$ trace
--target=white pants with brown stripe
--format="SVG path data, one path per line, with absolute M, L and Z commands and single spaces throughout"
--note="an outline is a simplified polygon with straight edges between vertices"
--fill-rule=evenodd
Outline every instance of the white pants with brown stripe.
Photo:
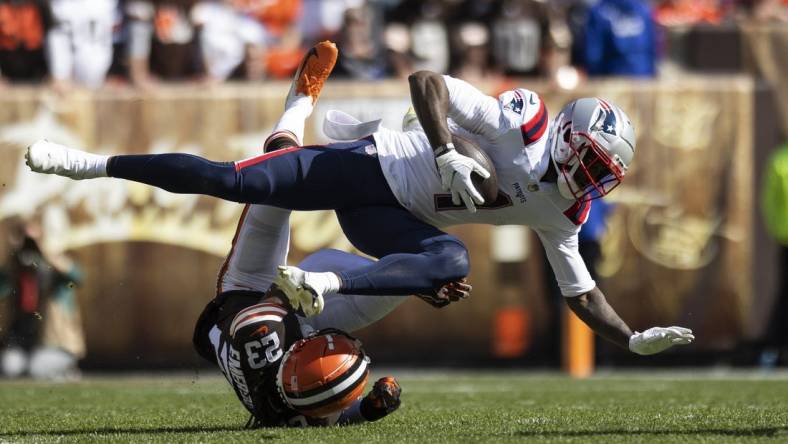
M 327 328 L 336 328 L 348 332 L 353 332 L 369 325 L 383 318 L 407 300 L 408 296 L 379 296 L 335 294 L 324 295 L 325 305 L 324 309 L 319 315 L 309 318 L 299 318 L 303 326 L 308 326 L 315 330 Z M 367 265 L 373 260 L 334 249 L 323 249 L 305 258 L 298 266 L 307 271 L 340 271 Z
M 219 277 L 218 292 L 236 289 L 266 291 L 275 278 L 277 266 L 286 264 L 289 242 L 289 224 L 290 210 L 261 205 L 249 205 L 245 209 L 238 226 L 232 248 Z M 327 328 L 335 328 L 348 332 L 356 331 L 381 319 L 407 300 L 408 296 L 381 296 L 326 294 L 324 310 L 318 315 L 310 318 L 300 318 L 304 335 L 312 331 Z M 308 271 L 340 271 L 360 267 L 373 263 L 371 259 L 332 249 L 323 249 L 308 256 L 297 266 Z

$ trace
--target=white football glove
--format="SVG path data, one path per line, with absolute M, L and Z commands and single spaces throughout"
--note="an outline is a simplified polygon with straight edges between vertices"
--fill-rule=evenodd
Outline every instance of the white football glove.
M 665 328 L 661 327 L 654 327 L 642 332 L 636 332 L 629 338 L 629 349 L 633 352 L 642 355 L 649 355 L 661 352 L 675 345 L 683 345 L 690 344 L 695 338 L 691 329 L 675 326 Z
M 464 204 L 470 212 L 476 212 L 476 204 L 480 205 L 484 203 L 484 199 L 474 186 L 471 179 L 471 173 L 476 172 L 485 179 L 490 178 L 490 173 L 477 162 L 473 159 L 459 153 L 454 149 L 453 144 L 447 144 L 445 151 L 436 157 L 436 162 L 441 180 L 442 189 L 451 192 L 452 202 L 456 205 Z

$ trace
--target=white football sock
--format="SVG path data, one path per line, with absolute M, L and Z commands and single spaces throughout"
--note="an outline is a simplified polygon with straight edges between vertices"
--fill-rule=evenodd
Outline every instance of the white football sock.
M 311 114 L 314 108 L 311 97 L 302 95 L 295 95 L 285 106 L 285 111 L 275 126 L 273 132 L 282 131 L 288 131 L 294 134 L 297 138 L 299 144 L 303 143 L 305 121 Z
M 106 155 L 99 155 L 90 153 L 86 153 L 86 168 L 85 178 L 107 177 L 107 163 L 110 156 Z
M 339 290 L 341 282 L 340 281 L 339 276 L 332 272 L 305 272 L 304 282 L 315 290 L 318 294 L 323 295 L 331 293 L 335 293 Z

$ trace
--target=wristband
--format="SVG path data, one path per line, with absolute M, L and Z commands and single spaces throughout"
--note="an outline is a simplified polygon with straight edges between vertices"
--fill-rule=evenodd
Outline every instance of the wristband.
M 436 158 L 450 151 L 455 150 L 454 144 L 450 142 L 446 144 L 441 146 L 440 146 L 434 150 L 434 154 Z

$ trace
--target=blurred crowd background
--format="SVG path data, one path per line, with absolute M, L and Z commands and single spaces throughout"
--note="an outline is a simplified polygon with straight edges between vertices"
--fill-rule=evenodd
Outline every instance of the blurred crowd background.
M 1 0 L 0 5 L 0 78 L 7 83 L 49 83 L 60 91 L 75 85 L 94 89 L 107 82 L 149 88 L 160 82 L 214 82 L 287 78 L 293 73 L 306 50 L 319 40 L 330 39 L 339 43 L 341 57 L 335 77 L 369 80 L 397 77 L 401 78 L 420 68 L 449 73 L 471 81 L 502 76 L 539 76 L 570 84 L 585 76 L 626 75 L 651 77 L 678 60 L 667 31 L 701 25 L 724 27 L 743 22 L 788 23 L 785 0 L 422 0 Z
M 182 368 L 198 364 L 189 342 L 194 319 L 213 294 L 214 278 L 232 238 L 241 206 L 213 199 L 179 196 L 119 182 L 80 183 L 31 175 L 23 165 L 24 146 L 41 137 L 106 153 L 188 151 L 224 161 L 254 155 L 278 115 L 288 83 L 309 47 L 326 38 L 338 43 L 340 59 L 306 133 L 307 142 L 321 139 L 319 117 L 331 106 L 395 126 L 408 105 L 407 74 L 422 69 L 456 75 L 492 95 L 519 85 L 540 92 L 551 111 L 580 95 L 605 95 L 623 107 L 636 120 L 639 152 L 634 171 L 612 201 L 597 201 L 579 239 L 582 253 L 612 303 L 635 328 L 676 323 L 695 329 L 699 344 L 656 358 L 636 358 L 601 342 L 587 350 L 603 365 L 738 364 L 771 367 L 786 364 L 788 337 L 788 81 L 788 0 L 0 0 L 0 258 L 0 358 L 5 375 L 68 378 L 78 375 L 78 364 L 91 369 Z M 474 297 L 437 314 L 416 300 L 360 335 L 376 360 L 388 364 L 558 366 L 566 352 L 567 319 L 535 236 L 521 227 L 464 227 L 455 229 L 471 249 Z M 351 249 L 330 214 L 294 214 L 291 260 L 322 247 Z

